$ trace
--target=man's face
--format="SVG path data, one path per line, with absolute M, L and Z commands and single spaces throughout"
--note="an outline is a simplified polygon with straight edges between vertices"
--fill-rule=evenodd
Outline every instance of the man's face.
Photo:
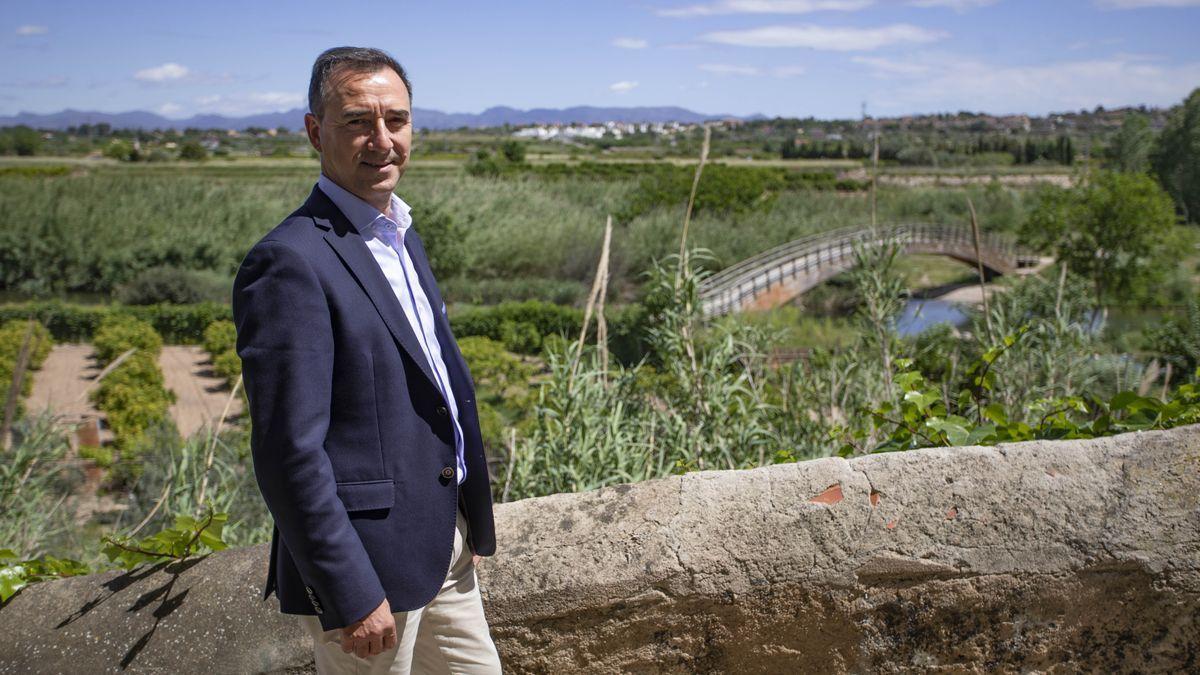
M 398 75 L 388 67 L 372 73 L 360 73 L 347 70 L 335 71 L 330 78 L 321 119 L 310 113 L 305 116 L 305 124 L 310 142 L 321 155 L 322 172 L 340 186 L 383 211 L 387 210 L 392 192 L 406 167 L 412 142 L 411 105 L 407 89 Z

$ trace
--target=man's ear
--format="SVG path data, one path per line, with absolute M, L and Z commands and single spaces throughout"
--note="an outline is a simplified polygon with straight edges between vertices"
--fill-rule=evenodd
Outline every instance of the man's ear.
M 316 116 L 310 112 L 305 114 L 304 121 L 306 132 L 309 140 L 314 149 L 321 153 L 320 128 L 320 123 Z

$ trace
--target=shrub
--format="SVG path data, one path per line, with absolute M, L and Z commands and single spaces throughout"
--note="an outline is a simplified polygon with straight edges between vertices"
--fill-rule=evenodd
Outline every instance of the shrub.
M 230 348 L 213 359 L 214 372 L 225 380 L 231 385 L 236 381 L 241 372 L 241 363 L 240 358 L 234 349 Z
M 190 304 L 208 301 L 226 301 L 230 296 L 231 282 L 220 275 L 209 271 L 188 270 L 167 266 L 157 266 L 142 271 L 130 282 L 118 286 L 115 292 L 116 299 L 123 303 L 133 305 L 147 305 L 159 303 Z
M 93 337 L 93 347 L 101 363 L 106 365 L 130 348 L 136 348 L 139 353 L 145 353 L 155 360 L 161 351 L 162 339 L 150 324 L 135 318 L 117 315 L 105 318 Z
M 461 275 L 466 260 L 465 231 L 447 212 L 436 208 L 426 208 L 413 211 L 414 226 L 419 233 L 434 275 L 440 279 Z
M 113 316 L 139 319 L 152 324 L 165 341 L 172 344 L 194 344 L 202 342 L 204 331 L 214 321 L 231 319 L 230 305 L 211 302 L 183 305 L 164 304 L 140 306 L 108 305 L 97 306 L 70 304 L 55 300 L 8 304 L 0 306 L 0 321 L 33 317 L 42 322 L 57 342 L 86 342 L 91 340 L 103 322 Z
M 181 146 L 179 152 L 179 159 L 187 161 L 201 161 L 207 159 L 208 155 L 207 151 L 199 142 L 193 141 L 187 141 Z
M 115 435 L 117 446 L 124 451 L 132 447 L 143 433 L 153 424 L 169 422 L 168 410 L 175 396 L 163 386 L 163 376 L 155 357 L 144 351 L 133 354 L 105 378 L 93 395 L 93 400 L 106 416 L 107 423 Z M 122 452 L 122 459 L 130 459 L 127 452 Z
M 3 406 L 12 383 L 17 361 L 29 329 L 29 320 L 12 320 L 0 325 L 0 406 Z M 32 379 L 30 372 L 39 369 L 47 357 L 52 347 L 52 341 L 46 328 L 39 323 L 33 322 L 33 331 L 30 335 L 31 352 L 19 394 L 17 410 L 19 414 L 23 409 L 20 399 L 29 396 L 32 391 Z
M 571 334 L 577 333 L 582 322 L 582 310 L 535 301 L 518 303 L 502 303 L 496 306 L 468 308 L 454 313 L 450 318 L 451 326 L 456 337 L 483 336 L 500 342 L 504 341 L 504 322 L 529 324 L 541 336 L 563 333 Z
M 235 347 L 236 341 L 236 328 L 232 321 L 226 320 L 213 321 L 205 330 L 203 345 L 204 349 L 214 358 Z

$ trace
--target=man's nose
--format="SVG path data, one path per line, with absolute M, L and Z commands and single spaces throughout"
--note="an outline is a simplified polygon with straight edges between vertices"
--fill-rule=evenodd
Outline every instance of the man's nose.
M 381 117 L 375 119 L 368 141 L 369 147 L 373 150 L 389 151 L 393 145 L 385 120 Z

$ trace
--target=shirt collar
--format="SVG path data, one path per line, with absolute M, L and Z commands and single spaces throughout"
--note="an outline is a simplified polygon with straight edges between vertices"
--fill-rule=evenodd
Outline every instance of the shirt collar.
M 328 196 L 335 205 L 358 231 L 365 236 L 373 236 L 372 225 L 378 218 L 385 218 L 395 224 L 401 236 L 412 224 L 409 205 L 393 193 L 390 200 L 390 208 L 391 216 L 382 213 L 377 209 L 352 193 L 338 185 L 322 173 L 319 178 L 318 185 L 322 192 Z

